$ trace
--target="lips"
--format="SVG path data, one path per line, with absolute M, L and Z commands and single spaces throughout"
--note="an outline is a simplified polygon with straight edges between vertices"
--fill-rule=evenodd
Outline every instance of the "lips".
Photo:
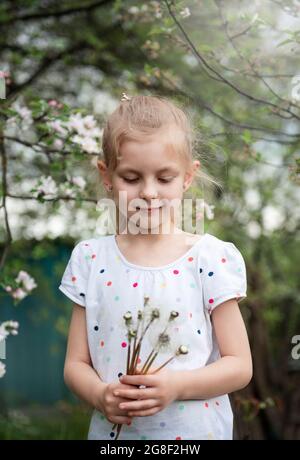
M 163 207 L 161 205 L 160 207 L 150 208 L 145 208 L 141 209 L 140 207 L 136 207 L 137 210 L 141 210 L 145 211 L 147 210 L 148 212 L 160 209 Z

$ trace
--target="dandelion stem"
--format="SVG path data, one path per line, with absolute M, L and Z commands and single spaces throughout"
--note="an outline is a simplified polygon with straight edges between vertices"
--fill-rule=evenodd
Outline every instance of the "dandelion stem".
M 149 361 L 152 357 L 152 356 L 155 352 L 155 347 L 154 347 L 146 360 L 144 364 L 142 370 L 141 368 L 141 373 L 143 373 Z
M 146 374 L 156 358 L 158 354 L 158 351 L 157 351 L 152 358 L 146 368 L 144 374 Z
M 117 427 L 117 434 L 115 440 L 117 440 L 119 436 L 120 432 L 122 428 L 122 424 L 118 424 Z
M 126 372 L 128 375 L 130 361 L 131 347 L 131 337 L 129 340 L 129 344 L 127 352 L 127 368 Z
M 160 370 L 174 359 L 176 355 L 173 356 L 166 361 L 166 362 L 153 372 L 154 373 L 158 372 Z

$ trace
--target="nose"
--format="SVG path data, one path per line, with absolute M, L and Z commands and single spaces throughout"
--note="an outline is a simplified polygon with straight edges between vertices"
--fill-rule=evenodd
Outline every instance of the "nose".
M 139 196 L 140 198 L 145 200 L 148 202 L 150 202 L 152 198 L 153 199 L 157 198 L 158 194 L 157 195 L 157 190 L 154 184 L 150 182 L 146 182 L 148 183 L 144 183 L 140 191 Z

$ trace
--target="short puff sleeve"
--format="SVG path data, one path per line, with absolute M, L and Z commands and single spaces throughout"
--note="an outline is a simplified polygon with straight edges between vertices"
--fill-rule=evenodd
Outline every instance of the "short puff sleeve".
M 84 307 L 86 306 L 85 301 L 86 291 L 90 268 L 90 261 L 92 257 L 90 243 L 83 241 L 77 244 L 72 251 L 71 256 L 66 267 L 60 283 L 59 288 L 66 296 L 76 303 Z
M 204 267 L 200 269 L 202 280 L 204 304 L 205 308 L 211 313 L 218 305 L 230 299 L 235 299 L 239 302 L 245 298 L 247 289 L 246 267 L 243 257 L 240 252 L 233 243 L 219 240 L 219 244 L 216 244 L 210 255 L 207 259 Z

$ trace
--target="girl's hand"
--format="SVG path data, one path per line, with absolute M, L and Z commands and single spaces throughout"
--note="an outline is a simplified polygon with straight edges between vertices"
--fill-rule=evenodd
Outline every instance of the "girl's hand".
M 105 390 L 101 392 L 98 399 L 99 403 L 98 408 L 105 416 L 110 422 L 120 424 L 129 424 L 132 422 L 132 418 L 128 416 L 128 411 L 119 407 L 120 403 L 128 402 L 128 399 L 120 396 L 116 397 L 114 393 L 116 391 L 128 391 L 133 388 L 132 385 L 128 385 L 117 382 L 106 384 Z
M 131 385 L 142 385 L 147 387 L 144 389 L 136 388 L 138 389 L 115 389 L 114 392 L 115 395 L 135 401 L 125 402 L 120 403 L 120 409 L 126 410 L 129 416 L 148 416 L 153 415 L 162 410 L 175 400 L 178 399 L 178 372 L 165 369 L 163 369 L 155 374 L 138 375 L 124 375 L 119 379 L 123 383 Z

